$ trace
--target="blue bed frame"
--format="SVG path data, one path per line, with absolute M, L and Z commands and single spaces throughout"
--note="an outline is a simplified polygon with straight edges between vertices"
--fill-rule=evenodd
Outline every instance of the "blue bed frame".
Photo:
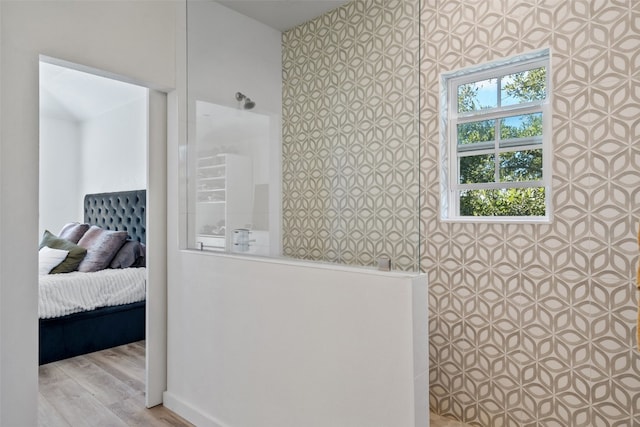
M 39 365 L 44 364 L 145 339 L 145 319 L 146 303 L 143 301 L 130 304 L 102 308 L 51 319 L 39 319 Z M 130 238 L 145 243 L 146 221 L 146 190 L 93 194 L 86 195 L 84 201 L 84 222 L 111 230 L 123 230 L 129 233 Z

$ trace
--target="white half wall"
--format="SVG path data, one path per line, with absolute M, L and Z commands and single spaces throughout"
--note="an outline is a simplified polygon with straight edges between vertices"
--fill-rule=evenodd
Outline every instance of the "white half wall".
M 401 427 L 428 426 L 428 354 L 426 278 L 330 265 L 292 263 L 270 259 L 232 257 L 180 250 L 177 245 L 168 244 L 168 363 L 167 388 L 164 404 L 201 427 L 317 427 Z M 281 102 L 281 60 L 279 35 L 212 2 L 192 2 L 188 5 L 199 8 L 189 26 L 190 59 L 189 100 L 200 99 L 226 106 L 236 90 L 248 94 L 261 108 Z M 171 123 L 168 158 L 168 242 L 183 242 L 188 220 L 194 219 L 185 202 L 186 130 L 194 125 L 193 116 L 186 117 L 186 74 L 179 59 L 179 95 L 170 98 L 169 111 L 178 111 L 177 127 Z M 178 59 L 186 52 L 178 50 Z
M 165 405 L 201 427 L 327 427 L 423 427 L 428 425 L 428 337 L 426 276 L 382 272 L 374 270 L 308 263 L 224 256 L 185 251 L 176 256 L 179 269 L 170 280 L 180 279 L 180 285 L 169 289 L 169 320 L 168 387 L 164 399 Z
M 55 234 L 60 230 L 63 225 L 71 221 L 78 220 L 78 200 L 81 200 L 80 182 L 80 168 L 82 163 L 80 159 L 81 135 L 80 127 L 78 122 L 56 118 L 40 116 L 40 147 L 39 214 L 39 235 L 41 236 L 46 228 Z

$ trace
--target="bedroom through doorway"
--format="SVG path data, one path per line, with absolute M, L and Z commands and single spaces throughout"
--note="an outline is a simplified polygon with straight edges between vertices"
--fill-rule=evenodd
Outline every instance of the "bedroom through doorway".
M 151 271 L 151 260 L 166 257 L 162 243 L 149 252 L 145 233 L 151 228 L 163 230 L 165 226 L 157 226 L 166 213 L 158 213 L 150 225 L 148 205 L 157 205 L 167 198 L 164 184 L 153 186 L 151 195 L 148 191 L 150 184 L 161 182 L 157 174 L 167 174 L 161 160 L 166 154 L 166 94 L 117 79 L 104 77 L 107 73 L 49 58 L 40 57 L 40 107 L 39 230 L 42 237 L 39 268 L 40 278 L 40 364 L 131 342 L 141 343 L 136 349 L 144 349 L 146 407 L 160 403 L 166 366 L 162 368 L 166 350 L 161 341 L 151 352 L 148 341 L 149 307 L 145 307 L 150 288 L 149 276 L 167 276 L 163 271 Z M 155 244 L 167 241 L 164 235 L 154 237 Z M 95 294 L 86 295 L 89 287 L 100 290 Z M 148 383 L 154 384 L 151 394 Z

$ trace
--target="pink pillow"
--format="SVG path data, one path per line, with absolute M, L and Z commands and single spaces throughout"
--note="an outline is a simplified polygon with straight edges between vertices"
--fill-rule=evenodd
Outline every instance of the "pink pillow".
M 77 244 L 78 242 L 89 229 L 91 225 L 87 224 L 81 224 L 77 222 L 67 223 L 58 233 L 58 237 L 73 242 L 71 243 Z
M 91 226 L 78 242 L 78 246 L 87 249 L 87 254 L 78 267 L 78 271 L 83 272 L 89 272 L 98 271 L 106 268 L 127 239 L 128 235 L 127 231 L 114 231 L 106 230 L 96 226 Z

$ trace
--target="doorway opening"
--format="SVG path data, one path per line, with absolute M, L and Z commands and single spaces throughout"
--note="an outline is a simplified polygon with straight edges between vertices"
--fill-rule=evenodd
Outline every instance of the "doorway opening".
M 41 235 L 67 241 L 86 252 L 71 273 L 45 272 L 48 267 L 40 259 L 41 281 L 68 280 L 62 277 L 81 276 L 76 280 L 103 281 L 98 294 L 86 296 L 87 285 L 76 284 L 66 288 L 57 301 L 43 301 L 41 284 L 39 309 L 41 320 L 40 356 L 49 344 L 42 338 L 44 308 L 59 303 L 62 307 L 54 307 L 44 317 L 66 319 L 75 316 L 81 318 L 78 329 L 72 329 L 71 338 L 64 336 L 69 324 L 61 329 L 65 349 L 53 349 L 62 355 L 94 350 L 93 345 L 108 346 L 112 337 L 119 343 L 133 342 L 128 350 L 144 358 L 142 378 L 144 384 L 145 406 L 150 407 L 161 403 L 161 394 L 166 387 L 166 310 L 161 311 L 166 291 L 166 246 L 162 244 L 152 247 L 147 244 L 146 235 L 152 229 L 164 233 L 153 237 L 155 243 L 166 241 L 166 212 L 153 213 L 147 206 L 165 206 L 166 194 L 166 95 L 141 85 L 127 83 L 125 78 L 104 77 L 107 73 L 52 58 L 40 57 L 40 139 L 39 226 Z M 162 278 L 154 299 L 161 306 L 155 308 L 150 322 L 149 294 L 153 292 L 149 275 Z M 142 328 L 142 341 L 130 330 Z M 106 323 L 94 322 L 98 317 L 111 319 Z M 82 292 L 75 297 L 73 286 Z M 92 211 L 88 220 L 85 212 Z M 156 337 L 149 343 L 149 335 Z

